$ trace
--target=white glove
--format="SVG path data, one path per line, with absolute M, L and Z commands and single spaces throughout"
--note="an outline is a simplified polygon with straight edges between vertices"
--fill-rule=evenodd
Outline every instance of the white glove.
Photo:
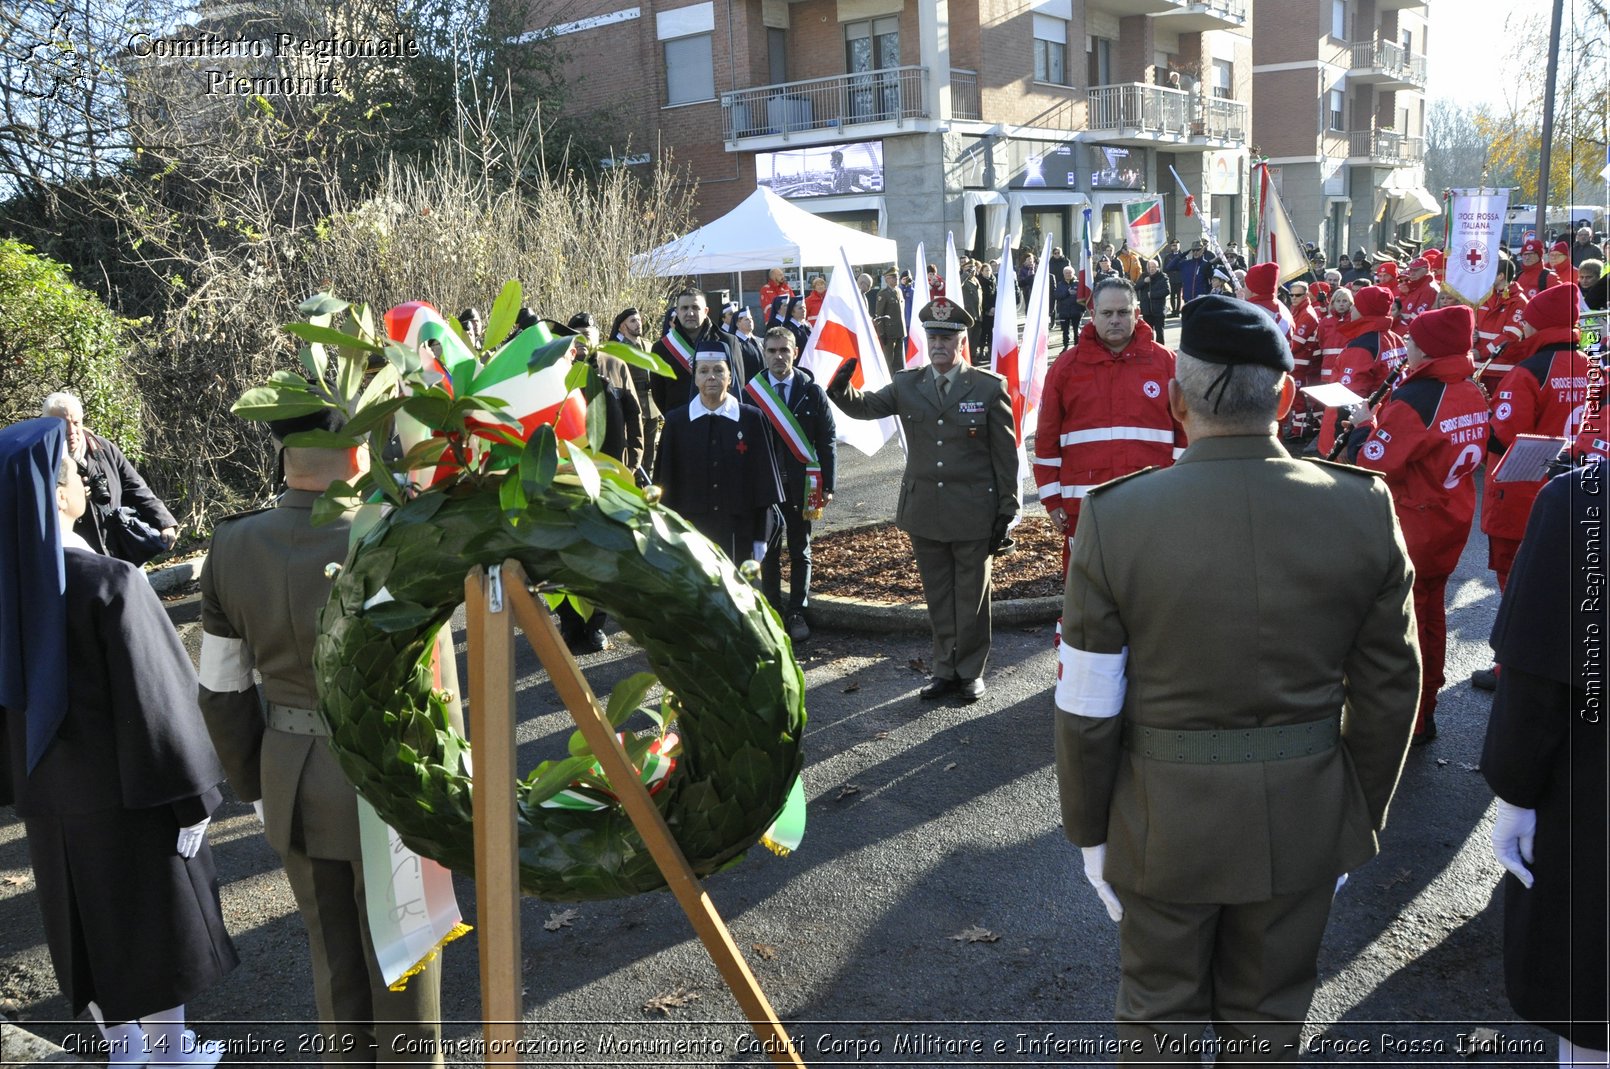
M 1526 864 L 1533 861 L 1537 811 L 1512 805 L 1500 798 L 1497 802 L 1497 814 L 1491 836 L 1492 849 L 1496 859 L 1527 888 L 1533 887 L 1534 877 Z
M 1120 922 L 1123 916 L 1123 908 L 1112 887 L 1102 876 L 1106 846 L 1102 845 L 1081 848 L 1086 879 L 1096 891 L 1113 922 Z
M 199 823 L 179 829 L 176 851 L 182 858 L 189 859 L 195 857 L 205 837 L 206 828 L 210 822 L 210 818 L 203 820 Z
M 757 540 L 752 543 L 752 549 L 751 558 L 757 562 L 763 562 L 767 548 L 767 543 L 762 540 Z
M 266 820 L 264 814 L 264 801 L 260 799 L 252 802 L 251 804 L 254 810 L 256 816 L 260 823 L 266 826 Z

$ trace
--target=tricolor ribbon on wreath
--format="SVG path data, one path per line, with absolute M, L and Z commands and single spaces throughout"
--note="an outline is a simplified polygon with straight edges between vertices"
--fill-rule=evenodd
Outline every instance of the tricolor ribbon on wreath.
M 805 465 L 806 487 L 802 505 L 804 518 L 810 520 L 821 518 L 825 503 L 822 467 L 817 452 L 797 418 L 778 393 L 764 373 L 752 379 L 746 386 L 746 391 L 770 422 L 795 458 Z

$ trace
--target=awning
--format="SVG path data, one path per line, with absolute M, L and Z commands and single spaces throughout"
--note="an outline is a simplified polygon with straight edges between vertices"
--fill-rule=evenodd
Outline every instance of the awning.
M 1396 224 L 1410 224 L 1442 214 L 1442 205 L 1423 185 L 1388 191 L 1397 199 L 1392 209 L 1392 221 Z
M 971 250 L 975 245 L 977 234 L 977 207 L 984 206 L 985 234 L 985 248 L 993 248 L 993 241 L 997 239 L 1006 223 L 1008 211 L 1007 198 L 998 192 L 969 190 L 963 192 L 964 249 Z

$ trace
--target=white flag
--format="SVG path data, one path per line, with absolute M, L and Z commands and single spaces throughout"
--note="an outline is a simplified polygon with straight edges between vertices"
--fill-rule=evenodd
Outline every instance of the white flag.
M 943 278 L 945 289 L 945 296 L 959 307 L 963 305 L 961 290 L 961 273 L 959 259 L 955 247 L 952 233 L 947 230 L 945 269 Z
M 913 292 L 907 308 L 907 332 L 904 365 L 908 369 L 926 366 L 929 362 L 925 332 L 921 328 L 918 314 L 931 300 L 928 278 L 924 243 L 919 242 L 916 249 L 916 259 L 912 279 Z
M 1256 248 L 1254 262 L 1275 262 L 1279 265 L 1278 282 L 1286 282 L 1311 270 L 1305 250 L 1269 176 L 1267 166 L 1261 163 L 1254 166 L 1252 181 L 1261 183 L 1259 192 Z
M 856 283 L 856 274 L 849 262 L 847 252 L 840 248 L 840 265 L 833 270 L 811 334 L 800 360 L 800 365 L 810 371 L 824 388 L 844 360 L 855 357 L 859 364 L 850 381 L 860 391 L 873 392 L 889 384 L 891 380 L 866 304 Z M 893 416 L 875 420 L 851 419 L 833 406 L 838 440 L 853 446 L 867 456 L 873 455 L 896 431 Z
M 1452 191 L 1450 216 L 1445 256 L 1445 282 L 1464 300 L 1473 305 L 1479 304 L 1491 293 L 1496 281 L 1499 243 L 1510 195 L 1507 189 L 1456 189 Z

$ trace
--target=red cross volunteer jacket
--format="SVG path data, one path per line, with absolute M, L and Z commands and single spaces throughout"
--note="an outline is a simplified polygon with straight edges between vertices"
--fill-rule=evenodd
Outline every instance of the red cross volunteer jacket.
M 1588 386 L 1588 365 L 1586 357 L 1575 349 L 1574 332 L 1567 328 L 1548 328 L 1510 347 L 1518 365 L 1504 377 L 1492 399 L 1490 455 L 1484 486 L 1484 503 L 1481 530 L 1490 536 L 1518 541 L 1523 537 L 1531 506 L 1544 482 L 1499 482 L 1494 479 L 1499 455 L 1522 433 L 1575 439 L 1582 423 Z
M 1066 351 L 1051 364 L 1043 389 L 1037 425 L 1033 468 L 1041 502 L 1048 512 L 1060 507 L 1068 512 L 1071 539 L 1081 500 L 1092 487 L 1147 467 L 1169 467 L 1185 446 L 1184 434 L 1168 409 L 1167 385 L 1174 375 L 1174 353 L 1155 342 L 1153 330 L 1143 321 L 1136 321 L 1134 336 L 1120 354 L 1114 354 L 1100 342 L 1093 323 L 1084 324 L 1075 347 Z
M 1475 507 L 1474 473 L 1486 455 L 1489 415 L 1484 391 L 1472 381 L 1473 363 L 1466 353 L 1435 358 L 1408 371 L 1378 412 L 1353 461 L 1384 474 L 1417 577 L 1442 577 L 1452 574 L 1468 538 Z

